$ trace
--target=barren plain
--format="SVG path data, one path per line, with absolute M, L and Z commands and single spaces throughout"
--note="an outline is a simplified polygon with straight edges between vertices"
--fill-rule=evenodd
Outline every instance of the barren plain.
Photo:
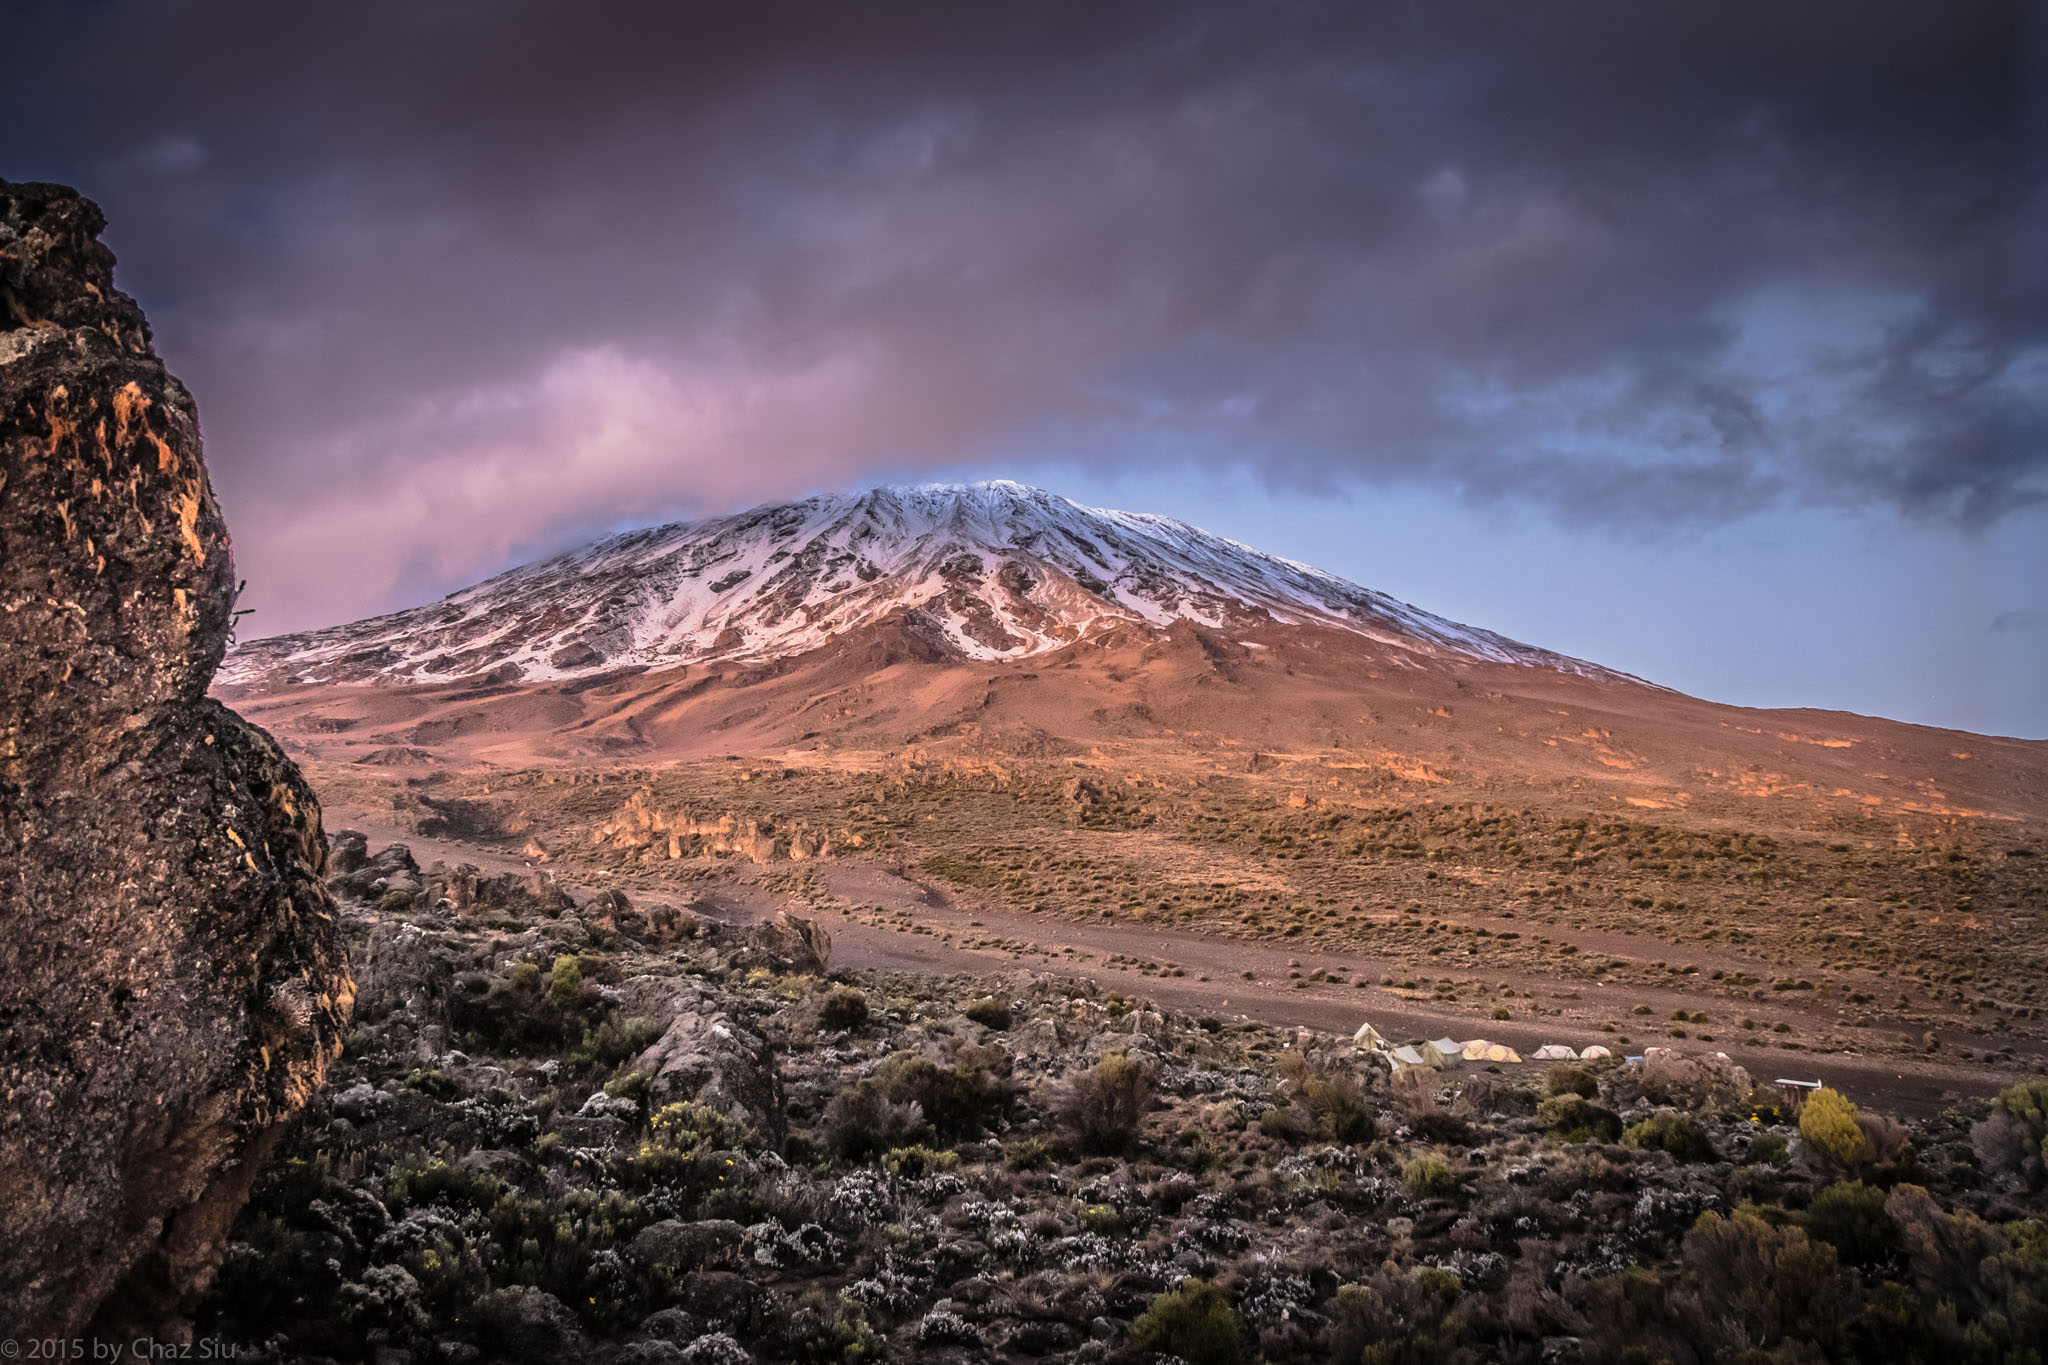
M 1092 977 L 1180 1009 L 1347 1032 L 1366 1020 L 1391 1035 L 1725 1050 L 1758 1074 L 1818 1079 L 1918 1112 L 1991 1091 L 2048 1062 L 2048 873 L 2042 863 L 2048 746 L 1830 713 L 1744 711 L 1629 682 L 1591 681 L 1498 664 L 1422 662 L 1354 638 L 1301 630 L 1234 640 L 1185 624 L 1087 641 L 1024 666 L 931 659 L 886 629 L 856 633 L 799 660 L 612 674 L 545 684 L 291 687 L 229 697 L 302 759 L 334 828 L 355 827 L 455 862 L 541 868 L 562 881 L 744 919 L 786 908 L 827 919 L 847 964 L 974 971 L 1036 968 Z

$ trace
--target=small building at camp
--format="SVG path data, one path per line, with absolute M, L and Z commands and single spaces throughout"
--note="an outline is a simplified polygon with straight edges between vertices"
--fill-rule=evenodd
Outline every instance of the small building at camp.
M 1774 1083 L 1779 1091 L 1781 1102 L 1787 1110 L 1798 1112 L 1811 1096 L 1822 1087 L 1822 1081 L 1779 1078 Z

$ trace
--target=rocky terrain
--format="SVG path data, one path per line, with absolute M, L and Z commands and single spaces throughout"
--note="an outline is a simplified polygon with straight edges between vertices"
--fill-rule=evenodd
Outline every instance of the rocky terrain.
M 844 970 L 817 924 L 787 914 L 733 917 L 705 903 L 567 891 L 544 871 L 490 873 L 337 835 L 334 886 L 364 979 L 358 1019 L 330 1088 L 260 1182 L 200 1325 L 215 1350 L 271 1360 L 738 1362 L 971 1361 L 1227 1362 L 2033 1361 L 2048 1334 L 2047 1081 L 1905 1125 L 1826 1090 L 1792 1114 L 1783 1095 L 1704 1046 L 1557 1067 L 1473 1065 L 1395 1074 L 1344 1036 L 1260 1026 L 1228 1011 L 1184 1012 L 1050 971 L 956 976 Z
M 658 765 L 463 766 L 436 756 L 402 762 L 305 761 L 335 817 L 496 870 L 549 869 L 566 884 L 640 897 L 697 899 L 762 913 L 786 903 L 831 922 L 847 963 L 961 973 L 1045 965 L 1195 1009 L 1230 1007 L 1271 1023 L 1349 1029 L 1360 1014 L 1427 1034 L 1493 1032 L 1520 1046 L 1710 1042 L 1761 1074 L 1825 1077 L 1919 1114 L 2048 1069 L 2048 867 L 2040 834 L 2015 822 L 1917 821 L 1879 842 L 1851 825 L 1757 829 L 1732 813 L 1588 812 L 1557 800 L 1526 807 L 1497 790 L 1459 800 L 1380 780 L 1339 756 L 1255 753 L 1222 764 L 1106 749 L 1031 757 L 1000 751 L 916 751 L 891 757 L 804 752 Z
M 353 991 L 326 888 L 319 803 L 271 738 L 205 695 L 227 643 L 236 582 L 228 539 L 206 479 L 192 398 L 155 357 L 141 311 L 115 288 L 98 209 L 63 187 L 0 182 L 0 818 L 0 1328 L 7 1338 L 70 1339 L 87 1330 L 118 1341 L 146 1333 L 172 1344 L 213 1272 L 232 1221 L 270 1149 L 319 1087 L 340 1043 Z

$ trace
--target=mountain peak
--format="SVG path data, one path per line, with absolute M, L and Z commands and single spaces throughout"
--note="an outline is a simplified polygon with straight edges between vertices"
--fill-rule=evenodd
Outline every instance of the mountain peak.
M 1161 629 L 1181 620 L 1237 633 L 1280 627 L 1335 629 L 1379 641 L 1399 664 L 1438 656 L 1542 667 L 1596 678 L 1621 675 L 1432 615 L 1320 570 L 1217 536 L 1169 517 L 1091 507 L 1021 482 L 898 484 L 758 506 L 739 513 L 621 533 L 556 558 L 513 570 L 433 604 L 331 629 L 252 642 L 229 659 L 224 682 L 443 682 L 489 674 L 537 679 L 725 660 L 764 660 L 806 653 L 849 631 L 889 621 L 914 629 L 941 655 L 981 661 L 1027 658 L 1066 647 L 1119 623 Z

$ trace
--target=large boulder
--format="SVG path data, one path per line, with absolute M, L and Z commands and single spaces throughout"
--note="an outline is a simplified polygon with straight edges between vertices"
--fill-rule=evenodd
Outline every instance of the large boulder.
M 354 865 L 346 873 L 330 872 L 329 887 L 336 892 L 366 898 L 374 903 L 387 893 L 397 891 L 409 896 L 418 896 L 424 885 L 421 872 L 409 846 L 392 843 L 376 853 L 357 859 L 353 845 L 349 846 L 349 862 Z
M 65 187 L 0 181 L 0 1337 L 47 1339 L 175 1334 L 211 1276 L 261 1161 L 319 1085 L 340 1047 L 353 990 L 322 876 L 325 850 L 317 802 L 277 744 L 205 695 L 228 641 L 236 579 L 227 533 L 207 482 L 192 398 L 155 356 L 140 308 L 115 290 L 98 208 Z
M 817 921 L 781 911 L 774 919 L 757 923 L 744 930 L 731 958 L 732 965 L 741 969 L 762 968 L 779 973 L 824 974 L 829 968 L 832 946 L 830 934 Z
M 744 1122 L 778 1146 L 787 1136 L 785 1098 L 774 1050 L 761 1036 L 747 1029 L 700 989 L 675 978 L 635 977 L 622 984 L 623 1006 L 629 1014 L 665 1023 L 663 1034 L 633 1064 L 649 1076 L 655 1102 L 690 1101 L 706 1104 Z

